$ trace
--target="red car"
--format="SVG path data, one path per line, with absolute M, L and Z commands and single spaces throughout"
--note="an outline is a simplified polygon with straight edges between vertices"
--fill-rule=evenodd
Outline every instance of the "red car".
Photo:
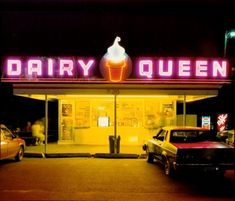
M 147 154 L 147 161 L 151 163 L 155 159 L 162 163 L 164 167 L 165 175 L 173 175 L 177 172 L 181 170 L 182 171 L 187 169 L 192 171 L 196 170 L 211 171 L 215 172 L 219 175 L 223 175 L 225 171 L 230 169 L 233 170 L 235 166 L 234 157 L 234 147 L 230 146 L 216 138 L 214 134 L 210 131 L 202 128 L 196 127 L 182 127 L 173 126 L 169 127 L 165 127 L 161 128 L 153 138 L 147 141 L 147 142 L 143 147 Z
M 10 131 L 5 125 L 1 124 L 0 125 L 0 159 L 8 159 L 13 158 L 17 161 L 21 161 L 23 157 L 25 148 L 25 142 L 23 139 L 19 138 Z

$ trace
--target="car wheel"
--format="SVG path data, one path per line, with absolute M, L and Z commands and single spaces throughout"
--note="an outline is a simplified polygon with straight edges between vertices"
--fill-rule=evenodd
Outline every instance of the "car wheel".
M 147 162 L 149 163 L 153 163 L 154 159 L 154 157 L 153 153 L 148 152 L 147 155 Z
M 20 146 L 19 150 L 15 158 L 16 161 L 21 161 L 23 159 L 24 151 L 24 150 L 22 146 Z

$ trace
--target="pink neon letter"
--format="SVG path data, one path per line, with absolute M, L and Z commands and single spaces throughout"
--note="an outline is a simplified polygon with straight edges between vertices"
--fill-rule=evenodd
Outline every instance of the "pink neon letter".
M 208 62 L 204 60 L 205 61 L 201 60 L 197 60 L 196 63 L 196 77 L 204 77 L 208 76 Z
M 173 72 L 173 62 L 172 60 L 168 60 L 167 63 L 167 71 L 162 70 L 164 69 L 163 63 L 165 62 L 163 60 L 159 60 L 159 75 L 162 76 L 172 76 Z
M 53 59 L 48 59 L 48 74 L 49 76 L 53 76 Z
M 36 73 L 36 75 L 42 75 L 42 64 L 41 60 L 29 60 L 28 63 L 28 75 L 33 75 L 33 73 Z
M 82 68 L 83 70 L 83 74 L 84 76 L 88 76 L 89 74 L 89 70 L 94 62 L 94 60 L 89 60 L 87 64 L 85 64 L 83 60 L 78 60 L 78 62 Z
M 73 71 L 73 61 L 71 60 L 67 60 L 61 59 L 59 63 L 59 75 L 63 76 L 65 73 L 66 71 L 68 75 L 72 76 L 73 74 L 72 69 Z
M 153 70 L 153 64 L 152 60 L 140 60 L 139 63 L 139 75 L 142 76 L 146 76 L 148 78 L 152 78 Z
M 227 75 L 227 63 L 226 61 L 222 61 L 222 64 L 221 64 L 217 61 L 213 61 L 213 66 L 212 64 L 213 68 L 213 77 L 218 77 L 220 75 L 222 77 L 226 77 Z
M 21 75 L 21 61 L 19 60 L 13 60 L 9 59 L 8 61 L 7 59 L 7 75 L 10 76 L 16 76 Z
M 179 76 L 190 76 L 190 60 L 179 60 Z

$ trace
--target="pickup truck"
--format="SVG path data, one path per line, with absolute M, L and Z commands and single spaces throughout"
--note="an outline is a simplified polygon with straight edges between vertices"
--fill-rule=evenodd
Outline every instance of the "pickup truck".
M 154 138 L 149 140 L 143 145 L 143 149 L 146 151 L 147 157 L 147 162 L 151 163 L 155 160 L 158 160 L 164 167 L 164 171 L 166 175 L 173 176 L 178 172 L 184 170 L 193 170 L 212 171 L 221 176 L 224 175 L 224 171 L 231 169 L 233 170 L 235 166 L 234 147 L 227 144 L 221 141 L 209 130 L 204 129 L 199 127 L 185 127 L 172 126 L 168 127 L 163 127 L 158 130 L 157 134 L 152 137 Z

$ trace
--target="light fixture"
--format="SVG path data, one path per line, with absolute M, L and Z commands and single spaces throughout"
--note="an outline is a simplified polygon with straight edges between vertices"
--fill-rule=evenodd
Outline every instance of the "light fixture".
M 226 31 L 225 33 L 224 42 L 224 57 L 226 57 L 227 51 L 227 47 L 228 39 L 230 39 L 235 38 L 235 29 L 231 29 L 230 31 Z

